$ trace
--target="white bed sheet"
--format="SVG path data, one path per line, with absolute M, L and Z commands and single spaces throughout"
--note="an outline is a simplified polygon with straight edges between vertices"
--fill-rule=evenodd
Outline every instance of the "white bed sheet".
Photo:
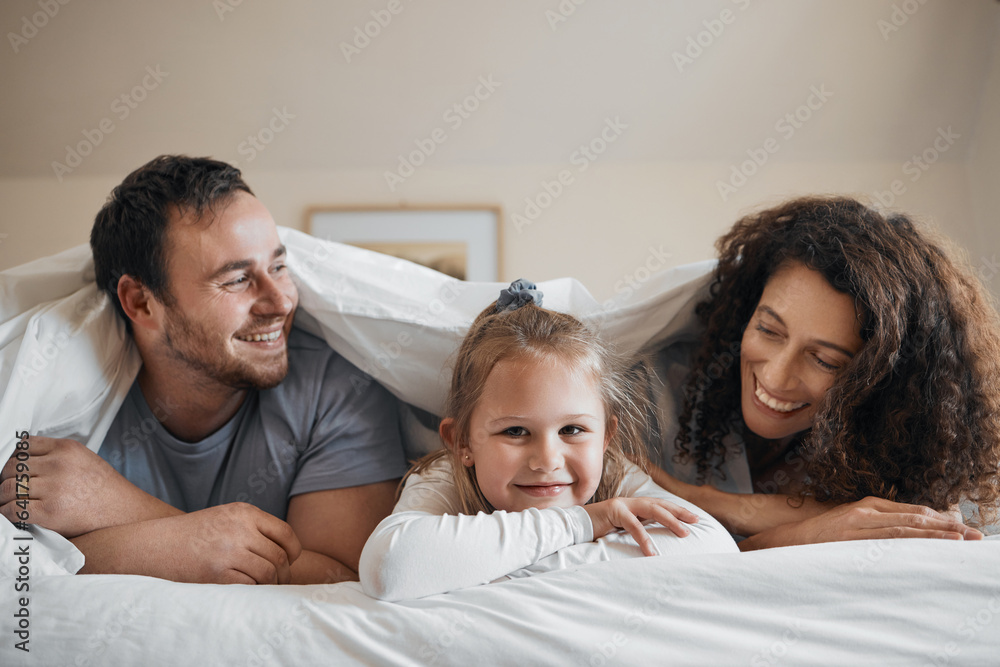
M 852 542 L 782 548 L 749 553 L 649 558 L 594 564 L 401 603 L 380 602 L 364 595 L 356 582 L 322 586 L 222 586 L 181 584 L 139 576 L 39 576 L 32 580 L 30 653 L 13 650 L 9 611 L 5 602 L 0 664 L 7 665 L 433 665 L 816 665 L 997 665 L 1000 650 L 1000 539 L 973 543 L 915 540 Z M 1 580 L 2 590 L 10 591 L 10 580 Z

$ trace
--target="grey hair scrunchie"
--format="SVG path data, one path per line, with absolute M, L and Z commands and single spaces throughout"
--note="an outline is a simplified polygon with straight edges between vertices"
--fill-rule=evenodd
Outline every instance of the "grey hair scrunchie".
M 496 303 L 496 312 L 510 311 L 516 310 L 528 303 L 534 303 L 538 308 L 542 306 L 543 293 L 537 289 L 537 285 L 525 279 L 518 279 L 511 283 L 509 287 L 501 290 L 500 295 Z

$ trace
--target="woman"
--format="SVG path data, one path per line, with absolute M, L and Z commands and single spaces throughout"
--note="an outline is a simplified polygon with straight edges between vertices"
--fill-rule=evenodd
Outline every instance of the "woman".
M 657 361 L 665 387 L 681 387 L 679 395 L 664 393 L 658 401 L 667 418 L 660 464 L 684 482 L 659 469 L 653 476 L 662 486 L 711 512 L 734 533 L 748 536 L 741 549 L 837 540 L 889 537 L 981 538 L 981 533 L 960 523 L 959 501 L 973 501 L 987 523 L 995 516 L 1000 465 L 1000 325 L 982 286 L 902 214 L 884 215 L 851 199 L 810 197 L 796 200 L 742 219 L 716 243 L 720 256 L 708 298 L 695 311 L 704 329 L 697 343 L 661 349 Z

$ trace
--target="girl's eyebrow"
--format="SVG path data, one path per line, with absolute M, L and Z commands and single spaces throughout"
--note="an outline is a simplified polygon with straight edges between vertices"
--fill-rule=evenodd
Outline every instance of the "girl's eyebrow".
M 820 339 L 814 339 L 812 342 L 823 347 L 829 348 L 847 356 L 849 359 L 853 359 L 855 355 L 846 349 L 834 343 Z M 763 311 L 773 318 L 781 325 L 787 328 L 787 325 L 781 317 L 772 309 L 765 305 L 761 305 L 757 308 L 758 312 Z
M 487 427 L 498 425 L 505 422 L 525 422 L 530 420 L 530 417 L 523 415 L 506 415 L 491 420 L 486 423 Z M 570 414 L 557 417 L 556 421 L 570 421 L 585 418 L 596 420 L 600 419 L 596 416 L 589 413 L 578 413 L 576 414 Z

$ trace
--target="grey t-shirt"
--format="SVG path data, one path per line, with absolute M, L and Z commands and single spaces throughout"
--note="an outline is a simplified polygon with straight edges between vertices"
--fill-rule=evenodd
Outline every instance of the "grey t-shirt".
M 288 340 L 289 374 L 275 389 L 250 391 L 236 415 L 216 432 L 197 443 L 181 441 L 165 430 L 157 417 L 164 417 L 172 405 L 148 405 L 137 381 L 133 384 L 98 453 L 129 481 L 150 494 L 187 513 L 230 502 L 248 502 L 284 520 L 290 498 L 297 494 L 363 485 L 401 477 L 406 470 L 400 433 L 396 398 L 330 348 L 326 342 L 294 327 Z

